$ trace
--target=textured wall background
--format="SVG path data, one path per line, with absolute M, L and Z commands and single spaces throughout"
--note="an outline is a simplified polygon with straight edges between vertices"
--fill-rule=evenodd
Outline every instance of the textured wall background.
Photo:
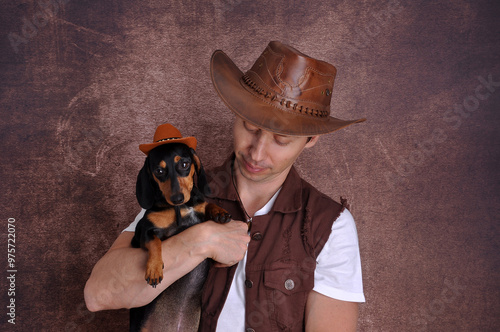
M 128 318 L 126 310 L 92 313 L 85 310 L 82 290 L 93 266 L 140 209 L 134 197 L 135 177 L 144 160 L 137 144 L 150 141 L 157 125 L 166 122 L 175 123 L 184 134 L 198 137 L 200 155 L 208 167 L 221 163 L 231 148 L 231 115 L 213 91 L 209 76 L 209 57 L 216 48 L 224 49 L 244 71 L 248 69 L 271 39 L 289 43 L 307 54 L 334 63 L 338 70 L 332 113 L 341 118 L 367 117 L 369 121 L 323 137 L 318 146 L 303 155 L 297 165 L 303 176 L 332 197 L 347 196 L 358 225 L 367 302 L 361 306 L 359 331 L 496 331 L 500 330 L 499 216 L 499 156 L 500 52 L 499 5 L 494 1 L 297 1 L 226 0 L 206 1 L 56 0 L 2 1 L 1 22 L 1 171 L 2 193 L 1 254 L 0 329 L 16 331 L 126 331 Z M 9 295 L 7 240 L 9 218 L 15 218 L 15 296 Z M 15 325 L 7 323 L 9 302 L 15 298 Z

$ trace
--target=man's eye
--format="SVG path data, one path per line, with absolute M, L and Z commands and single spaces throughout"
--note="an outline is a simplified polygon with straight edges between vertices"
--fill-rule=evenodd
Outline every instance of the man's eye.
M 250 132 L 255 132 L 259 130 L 259 128 L 250 124 L 246 123 L 248 122 L 243 122 L 245 129 Z
M 285 146 L 289 144 L 291 142 L 290 138 L 289 138 L 285 136 L 278 135 L 277 137 L 276 135 L 274 139 L 277 144 L 281 146 Z
M 281 146 L 285 146 L 289 144 L 289 142 L 282 141 L 278 140 L 275 140 L 277 144 Z
M 154 170 L 154 175 L 158 177 L 159 177 L 165 174 L 166 172 L 167 171 L 163 168 L 159 167 Z

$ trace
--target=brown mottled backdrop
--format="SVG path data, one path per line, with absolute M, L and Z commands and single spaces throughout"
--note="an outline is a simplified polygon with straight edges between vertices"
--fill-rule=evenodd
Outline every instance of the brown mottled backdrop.
M 307 54 L 331 62 L 339 68 L 333 96 L 333 114 L 341 118 L 368 117 L 368 121 L 322 138 L 318 146 L 302 156 L 296 165 L 303 176 L 331 197 L 347 196 L 358 227 L 367 302 L 360 307 L 359 331 L 500 331 L 499 189 L 500 5 L 495 1 L 307 1 L 222 0 L 210 1 L 52 0 L 2 1 L 1 24 L 1 162 L 2 204 L 0 256 L 0 330 L 26 331 L 126 331 L 127 310 L 90 313 L 84 307 L 83 288 L 93 266 L 140 209 L 134 195 L 136 175 L 144 159 L 137 144 L 150 141 L 157 125 L 168 121 L 178 126 L 184 134 L 198 137 L 200 154 L 207 167 L 220 163 L 231 150 L 231 115 L 213 91 L 209 76 L 209 59 L 214 49 L 224 49 L 242 69 L 247 70 L 271 39 L 289 43 Z M 15 218 L 15 296 L 9 295 L 7 239 L 9 218 Z M 15 325 L 7 323 L 10 299 L 15 299 Z

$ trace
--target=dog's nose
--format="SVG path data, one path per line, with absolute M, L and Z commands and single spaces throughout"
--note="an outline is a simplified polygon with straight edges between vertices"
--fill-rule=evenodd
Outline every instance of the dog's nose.
M 180 204 L 184 202 L 184 195 L 181 193 L 177 193 L 179 194 L 172 195 L 170 199 L 173 204 Z

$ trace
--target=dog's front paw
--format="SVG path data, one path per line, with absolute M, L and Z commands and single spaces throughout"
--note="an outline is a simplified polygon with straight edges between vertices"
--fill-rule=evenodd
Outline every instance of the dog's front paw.
M 217 214 L 214 218 L 213 220 L 218 223 L 225 223 L 229 222 L 232 218 L 230 214 L 227 212 L 222 212 L 224 213 Z
M 207 204 L 205 211 L 206 219 L 207 220 L 212 220 L 218 223 L 225 223 L 229 222 L 232 218 L 230 214 L 225 210 L 222 208 L 214 204 Z
M 145 278 L 146 282 L 154 288 L 159 284 L 160 284 L 163 278 L 163 262 L 148 262 L 146 270 Z

